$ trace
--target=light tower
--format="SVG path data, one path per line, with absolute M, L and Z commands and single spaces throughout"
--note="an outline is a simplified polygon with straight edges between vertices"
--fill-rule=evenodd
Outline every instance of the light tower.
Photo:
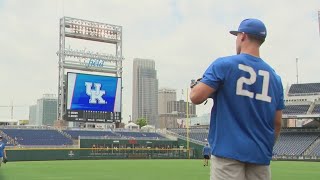
M 121 78 L 122 76 L 122 62 L 124 58 L 122 56 L 122 26 L 114 25 L 103 23 L 68 17 L 64 17 L 60 19 L 59 46 L 59 51 L 56 53 L 59 57 L 59 70 L 58 93 L 58 120 L 66 120 L 66 108 L 67 94 L 66 90 L 67 82 L 67 73 L 77 71 L 93 72 Z M 116 46 L 115 51 L 109 54 L 97 52 L 85 49 L 84 50 L 74 49 L 69 46 L 66 49 L 66 39 L 76 39 L 81 39 L 84 45 L 85 44 L 93 41 L 103 43 L 104 45 L 111 44 Z

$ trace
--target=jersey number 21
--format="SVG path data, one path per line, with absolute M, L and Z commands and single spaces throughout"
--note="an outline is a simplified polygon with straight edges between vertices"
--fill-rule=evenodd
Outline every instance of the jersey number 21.
M 271 98 L 272 97 L 268 96 L 269 82 L 270 76 L 268 71 L 260 70 L 258 71 L 258 75 L 263 76 L 262 91 L 261 93 L 253 92 L 243 89 L 243 84 L 251 85 L 255 83 L 256 81 L 257 75 L 253 68 L 252 67 L 241 64 L 239 64 L 238 68 L 243 71 L 247 72 L 250 74 L 250 78 L 242 77 L 240 77 L 237 81 L 236 94 L 238 95 L 245 96 L 270 103 L 271 102 Z

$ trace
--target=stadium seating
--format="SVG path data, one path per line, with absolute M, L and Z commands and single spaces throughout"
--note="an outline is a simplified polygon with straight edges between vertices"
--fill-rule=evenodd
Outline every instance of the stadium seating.
M 5 138 L 3 138 L 3 142 L 7 145 L 5 146 L 14 146 L 12 143 L 8 142 L 9 141 Z
M 208 129 L 204 128 L 190 128 L 189 137 L 192 139 L 203 142 L 206 142 L 206 140 L 208 136 Z M 173 132 L 177 134 L 182 136 L 187 137 L 187 132 L 185 128 L 174 128 L 172 129 L 168 129 L 168 130 Z
M 50 129 L 42 130 L 44 129 L 0 129 L 2 131 L 13 139 L 21 145 L 24 146 L 33 145 L 40 146 L 38 145 L 50 146 L 73 145 L 72 139 L 78 139 L 79 136 L 91 136 L 112 138 L 119 139 L 129 139 L 133 138 L 138 139 L 162 139 L 166 138 L 159 134 L 151 132 L 144 132 L 122 131 L 117 131 L 85 130 L 64 130 L 62 134 L 58 130 Z M 320 133 L 317 128 L 310 128 L 310 130 L 301 128 L 292 128 L 290 129 L 283 129 L 280 137 L 274 148 L 273 155 L 303 155 L 308 148 L 313 148 L 306 151 L 311 153 L 309 155 L 316 155 L 320 156 L 320 142 L 318 142 L 320 138 Z M 203 142 L 206 142 L 208 135 L 208 128 L 190 128 L 189 135 L 191 139 Z M 175 134 L 186 137 L 187 135 L 187 129 L 183 128 L 176 128 L 174 129 L 169 129 L 167 130 L 175 133 Z M 73 138 L 71 139 L 67 138 L 69 134 Z M 62 135 L 65 133 L 67 135 Z
M 110 131 L 97 131 L 81 130 L 64 130 L 62 131 L 68 134 L 73 138 L 71 139 L 78 139 L 79 136 L 94 136 L 111 137 L 117 137 L 119 138 L 120 136 Z
M 115 133 L 119 134 L 121 137 L 130 138 L 141 138 L 145 139 L 143 138 L 156 139 L 162 139 L 166 138 L 156 133 L 144 132 L 129 132 L 119 131 Z
M 318 141 L 318 145 L 317 143 L 311 150 L 310 155 L 313 155 L 320 156 L 320 144 Z
M 288 93 L 290 94 L 288 95 L 293 94 L 306 94 L 319 93 L 320 91 L 320 83 L 307 83 L 305 84 L 295 84 L 291 85 Z
M 312 114 L 320 114 L 320 104 L 316 104 L 313 110 Z
M 318 132 L 282 132 L 277 143 L 276 144 L 273 153 L 276 155 L 302 155 L 303 152 L 318 138 L 320 133 Z
M 200 132 L 190 132 L 189 135 L 190 138 L 193 139 L 204 142 L 206 142 L 206 140 L 208 137 L 208 133 L 204 132 L 198 133 Z M 179 134 L 186 137 L 187 137 L 187 133 L 185 132 L 183 133 Z
M 283 111 L 283 114 L 306 114 L 310 106 L 311 105 L 286 105 L 286 107 Z
M 292 132 L 288 131 L 290 132 L 281 132 L 281 135 L 274 148 L 274 152 L 272 152 L 276 155 L 302 155 L 311 144 L 314 143 L 317 138 L 320 138 L 320 132 Z M 190 133 L 189 131 L 190 138 L 196 140 L 200 141 L 205 142 L 208 136 L 208 129 L 202 128 L 190 128 Z M 186 130 L 185 128 L 181 128 L 179 129 L 167 129 L 170 131 L 182 136 L 187 136 Z M 320 155 L 320 144 L 316 147 L 315 148 L 314 153 L 318 151 L 318 155 Z
M 51 129 L 42 130 L 44 129 L 9 129 L 3 128 L 2 131 L 16 141 L 19 145 L 47 145 L 53 146 L 66 145 L 70 145 L 74 144 L 72 140 L 77 140 L 79 136 L 94 137 L 100 137 L 120 139 L 129 139 L 133 138 L 138 139 L 166 139 L 159 134 L 150 132 L 137 132 L 117 131 L 85 130 L 63 130 L 63 133 L 61 133 L 57 130 Z M 7 145 L 12 145 L 11 143 Z
M 98 131 L 90 130 L 92 131 L 86 130 L 64 130 L 64 132 L 70 135 L 71 135 L 72 139 L 78 139 L 79 136 L 98 136 L 111 138 L 126 139 L 132 138 L 141 139 L 161 139 L 166 138 L 156 133 L 144 132 L 136 132 L 118 131 Z
M 66 137 L 57 131 L 55 130 L 50 130 L 30 129 L 0 129 L 9 136 L 14 139 L 21 145 L 71 145 L 73 144 L 72 140 Z

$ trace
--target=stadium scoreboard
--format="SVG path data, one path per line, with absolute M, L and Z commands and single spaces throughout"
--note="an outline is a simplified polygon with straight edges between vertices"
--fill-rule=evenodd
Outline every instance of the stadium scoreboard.
M 89 74 L 73 73 L 68 72 L 67 77 L 67 99 L 66 120 L 68 121 L 89 122 L 104 123 L 121 122 L 121 78 L 117 77 L 105 76 Z
M 67 117 L 69 121 L 89 122 L 98 122 L 105 123 L 120 122 L 121 120 L 121 112 L 113 112 L 95 111 L 91 111 L 73 110 L 67 110 Z

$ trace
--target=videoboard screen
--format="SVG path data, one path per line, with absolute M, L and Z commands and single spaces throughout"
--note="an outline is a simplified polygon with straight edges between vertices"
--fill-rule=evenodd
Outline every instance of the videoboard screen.
M 105 76 L 88 74 L 74 73 L 69 72 L 67 75 L 67 109 L 66 120 L 70 121 L 89 122 L 99 122 L 103 123 L 110 122 L 120 122 L 121 118 L 121 78 L 117 77 Z

